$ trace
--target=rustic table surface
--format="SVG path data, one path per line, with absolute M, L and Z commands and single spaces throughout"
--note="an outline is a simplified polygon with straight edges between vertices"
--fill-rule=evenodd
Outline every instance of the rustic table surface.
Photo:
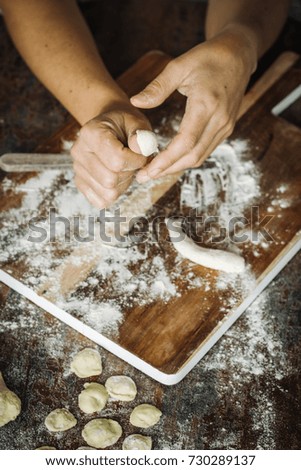
M 161 422 L 146 433 L 152 436 L 154 449 L 298 449 L 301 444 L 301 394 L 300 385 L 301 355 L 301 296 L 300 292 L 301 254 L 299 253 L 284 269 L 229 331 L 179 385 L 168 387 L 160 385 L 99 347 L 103 359 L 104 371 L 99 380 L 103 383 L 109 375 L 124 374 L 131 376 L 137 384 L 138 394 L 134 404 L 145 402 L 156 404 L 163 412 Z M 76 378 L 68 369 L 73 352 L 86 346 L 95 347 L 93 343 L 33 305 L 1 283 L 0 288 L 0 367 L 8 386 L 18 394 L 22 401 L 22 413 L 16 421 L 0 429 L 0 449 L 33 449 L 41 445 L 52 445 L 59 449 L 74 449 L 84 444 L 80 430 L 89 419 L 78 411 L 77 396 L 85 380 Z M 24 65 L 7 37 L 3 24 L 0 28 L 4 66 L 1 80 L 0 151 L 32 150 L 66 120 L 67 114 L 33 77 Z M 78 426 L 60 436 L 55 436 L 47 431 L 43 424 L 44 418 L 53 408 L 68 406 L 79 420 Z M 111 402 L 102 415 L 117 419 L 127 434 L 137 431 L 127 422 L 134 403 Z M 194 10 L 190 15 L 194 15 L 201 6 L 193 6 Z M 114 448 L 121 448 L 118 442 Z

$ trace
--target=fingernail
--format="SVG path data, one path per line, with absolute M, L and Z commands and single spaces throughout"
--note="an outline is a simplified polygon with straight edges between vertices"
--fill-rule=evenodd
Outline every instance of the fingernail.
M 151 178 L 155 178 L 156 177 L 163 171 L 161 168 L 156 168 L 158 169 L 153 169 L 148 172 L 148 173 Z
M 141 97 L 141 94 L 138 94 L 133 96 L 130 98 L 131 103 L 132 102 L 136 102 L 134 101 L 138 100 L 138 102 Z

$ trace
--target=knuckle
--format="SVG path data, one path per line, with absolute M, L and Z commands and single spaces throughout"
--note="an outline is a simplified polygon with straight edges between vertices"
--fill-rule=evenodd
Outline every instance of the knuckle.
M 195 148 L 197 141 L 197 137 L 193 134 L 188 134 L 190 135 L 183 136 L 183 148 L 186 153 L 190 152 Z
M 225 109 L 221 109 L 219 112 L 218 118 L 221 125 L 227 129 L 228 124 L 230 120 L 230 117 L 227 110 Z
M 110 170 L 117 173 L 121 172 L 125 167 L 125 162 L 123 158 L 115 156 L 115 158 L 114 158 L 107 163 Z
M 190 167 L 195 168 L 199 166 L 200 156 L 198 154 L 194 153 L 187 159 L 187 163 L 188 163 Z
M 172 75 L 177 72 L 176 71 L 178 67 L 178 64 L 176 59 L 173 59 L 167 64 L 164 70 L 168 75 Z
M 213 93 L 208 94 L 205 101 L 204 100 L 204 105 L 207 111 L 211 114 L 215 112 L 218 108 L 220 100 L 218 94 L 211 92 Z
M 134 171 L 126 171 L 128 172 L 123 172 L 118 179 L 116 186 L 120 187 L 120 186 L 125 184 L 126 182 L 128 186 L 132 180 L 135 173 Z
M 164 92 L 165 88 L 165 82 L 163 78 L 157 79 L 159 78 L 155 78 L 149 85 L 148 88 L 148 92 L 155 97 L 157 93 L 159 93 Z
M 71 155 L 74 160 L 78 160 L 80 158 L 81 154 L 80 147 L 78 143 L 78 141 L 76 141 L 73 145 L 70 151 L 70 153 Z
M 92 123 L 90 122 L 86 124 L 80 129 L 80 130 L 78 138 L 78 141 L 83 140 L 88 140 L 91 135 L 91 130 L 93 127 Z
M 235 126 L 235 121 L 234 119 L 230 119 L 226 127 L 226 131 L 228 135 L 228 136 L 232 134 L 234 130 Z
M 116 174 L 112 173 L 109 175 L 108 175 L 104 178 L 103 179 L 103 183 L 102 181 L 103 186 L 107 189 L 114 189 L 117 185 L 118 178 Z
M 97 147 L 101 148 L 103 145 L 104 141 L 103 130 L 101 127 L 100 122 L 99 122 L 94 119 L 90 121 L 81 128 L 77 143 L 78 142 L 84 142 L 86 146 L 93 147 L 97 148 Z
M 201 164 L 201 160 L 199 159 L 197 159 L 191 166 L 191 168 L 199 168 Z
M 202 117 L 205 116 L 203 115 L 208 113 L 209 105 L 207 105 L 204 101 L 204 100 L 197 99 L 196 101 L 195 99 L 195 109 L 197 110 L 199 117 Z
M 103 196 L 105 200 L 109 203 L 111 203 L 115 201 L 118 198 L 119 194 L 117 190 L 117 189 L 113 190 L 107 190 Z

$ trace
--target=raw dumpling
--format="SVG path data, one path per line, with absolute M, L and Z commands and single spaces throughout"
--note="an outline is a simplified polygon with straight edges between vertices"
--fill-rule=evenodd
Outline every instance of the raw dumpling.
M 71 364 L 71 371 L 75 373 L 78 377 L 83 378 L 89 377 L 91 376 L 100 375 L 102 371 L 102 362 L 100 354 L 95 350 L 90 348 L 86 348 L 81 351 L 75 355 Z
M 141 404 L 134 408 L 130 416 L 130 423 L 135 426 L 142 428 L 147 428 L 152 426 L 156 424 L 159 420 L 162 414 L 160 410 L 154 406 L 149 404 Z

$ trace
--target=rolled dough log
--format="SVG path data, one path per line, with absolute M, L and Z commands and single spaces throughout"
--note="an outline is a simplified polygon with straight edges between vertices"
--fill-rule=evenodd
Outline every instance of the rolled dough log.
M 207 248 L 199 246 L 183 232 L 179 223 L 171 219 L 167 219 L 166 222 L 171 241 L 175 249 L 184 257 L 197 264 L 216 270 L 218 270 L 230 273 L 240 273 L 244 271 L 245 267 L 245 263 L 243 258 L 235 253 L 229 252 L 223 250 Z

